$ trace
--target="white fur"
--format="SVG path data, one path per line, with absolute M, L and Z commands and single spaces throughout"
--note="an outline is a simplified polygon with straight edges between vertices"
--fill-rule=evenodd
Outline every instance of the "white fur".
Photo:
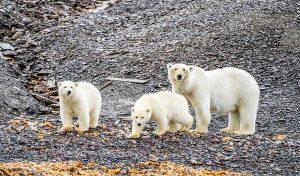
M 189 109 L 187 100 L 182 96 L 178 94 L 166 91 L 162 91 L 154 94 L 148 94 L 141 97 L 137 101 L 132 109 L 131 117 L 132 119 L 132 133 L 128 136 L 131 138 L 138 138 L 146 123 L 150 120 L 156 121 L 158 129 L 154 133 L 158 135 L 162 135 L 169 130 L 173 132 L 180 130 L 189 130 L 193 123 L 193 117 L 188 113 Z M 139 122 L 142 125 L 138 126 Z
M 58 84 L 59 90 L 60 110 L 60 114 L 63 125 L 62 130 L 67 131 L 72 130 L 73 125 L 72 120 L 74 116 L 78 116 L 78 122 L 79 126 L 78 131 L 86 131 L 90 128 L 95 128 L 98 126 L 99 116 L 101 108 L 101 95 L 99 91 L 96 87 L 89 83 L 85 82 L 77 82 L 65 81 Z M 67 91 L 72 91 L 68 96 Z
M 168 64 L 168 74 L 172 87 L 173 92 L 175 92 L 185 96 L 194 108 L 196 115 L 196 130 L 202 132 L 207 132 L 211 119 L 211 111 L 216 112 L 229 114 L 229 123 L 227 128 L 220 130 L 225 132 L 241 134 L 253 134 L 255 131 L 255 124 L 259 98 L 259 89 L 258 85 L 252 76 L 245 71 L 233 67 L 228 68 L 218 69 L 210 71 L 206 71 L 201 68 L 194 66 L 190 66 L 182 64 L 173 64 L 175 65 Z M 183 79 L 179 81 L 177 75 L 181 74 Z

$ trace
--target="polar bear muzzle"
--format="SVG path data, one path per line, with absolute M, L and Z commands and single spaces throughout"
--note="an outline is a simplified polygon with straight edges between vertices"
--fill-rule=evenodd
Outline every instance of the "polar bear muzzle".
M 180 81 L 183 79 L 183 76 L 180 74 L 177 75 L 177 80 Z

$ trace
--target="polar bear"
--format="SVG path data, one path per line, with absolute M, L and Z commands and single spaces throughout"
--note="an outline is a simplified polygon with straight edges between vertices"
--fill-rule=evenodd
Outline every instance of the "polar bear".
M 245 71 L 232 67 L 213 70 L 211 71 L 206 71 L 203 69 L 195 66 L 191 66 L 183 64 L 167 64 L 168 72 L 168 78 L 172 86 L 172 91 L 185 96 L 195 110 L 196 116 L 196 130 L 200 132 L 207 132 L 211 119 L 211 111 L 216 112 L 229 114 L 229 120 L 228 127 L 220 130 L 224 132 L 240 134 L 254 134 L 255 130 L 255 124 L 260 91 L 257 83 L 251 75 Z
M 72 122 L 73 116 L 78 116 L 78 121 L 79 127 L 77 130 L 81 132 L 86 131 L 90 128 L 96 128 L 98 125 L 99 116 L 101 108 L 101 104 L 102 100 L 101 95 L 99 91 L 96 87 L 89 83 L 85 82 L 79 82 L 66 81 L 58 83 L 59 96 L 60 108 L 60 116 L 63 124 L 62 131 L 68 131 L 72 130 L 73 126 Z
M 127 137 L 132 138 L 138 138 L 146 123 L 150 120 L 156 121 L 158 129 L 154 132 L 156 135 L 160 135 L 164 134 L 168 130 L 175 132 L 179 130 L 181 131 L 188 130 L 192 127 L 193 121 L 193 117 L 189 113 L 189 108 L 187 100 L 181 95 L 171 92 L 166 91 L 158 92 L 157 93 L 144 95 L 138 99 L 134 106 L 131 110 L 132 126 L 132 133 Z

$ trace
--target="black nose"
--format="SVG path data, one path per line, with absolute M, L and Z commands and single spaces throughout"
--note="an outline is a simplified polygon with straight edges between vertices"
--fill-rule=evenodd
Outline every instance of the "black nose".
M 71 93 L 70 89 L 68 92 L 67 90 L 67 95 L 70 95 Z
M 141 126 L 141 123 L 138 123 L 138 126 Z
M 180 80 L 182 79 L 182 75 L 180 73 L 178 76 L 177 74 L 177 79 Z

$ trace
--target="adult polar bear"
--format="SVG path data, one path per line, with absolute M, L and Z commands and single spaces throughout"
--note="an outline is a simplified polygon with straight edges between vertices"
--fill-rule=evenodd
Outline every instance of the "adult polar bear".
M 194 108 L 196 115 L 196 130 L 202 132 L 207 132 L 211 119 L 211 111 L 222 113 L 229 113 L 229 120 L 228 127 L 220 130 L 224 132 L 240 134 L 241 135 L 254 134 L 255 130 L 255 124 L 259 98 L 259 88 L 257 83 L 251 75 L 245 71 L 232 67 L 207 71 L 199 67 L 182 64 L 173 64 L 175 65 L 167 64 L 168 72 L 168 77 L 172 85 L 172 91 L 181 94 L 185 96 Z

